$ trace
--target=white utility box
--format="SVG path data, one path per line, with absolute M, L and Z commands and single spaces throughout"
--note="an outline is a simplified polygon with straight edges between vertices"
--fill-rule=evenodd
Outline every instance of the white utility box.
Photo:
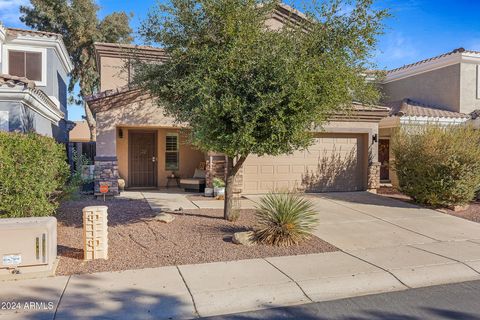
M 103 259 L 108 259 L 108 227 L 107 214 L 108 206 L 90 206 L 83 208 L 83 229 L 84 251 L 84 260 Z
M 35 274 L 50 275 L 54 273 L 56 267 L 57 251 L 57 219 L 53 217 L 34 217 L 30 218 L 12 218 L 0 219 L 0 279 L 9 279 L 22 277 L 22 275 Z

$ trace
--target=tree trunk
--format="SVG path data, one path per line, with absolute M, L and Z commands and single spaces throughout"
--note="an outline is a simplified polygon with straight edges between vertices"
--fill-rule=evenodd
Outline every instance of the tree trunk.
M 233 221 L 238 218 L 235 214 L 233 207 L 233 196 L 234 180 L 237 173 L 239 171 L 247 157 L 248 156 L 241 156 L 238 160 L 233 166 L 234 159 L 231 157 L 227 157 L 227 175 L 224 200 L 224 218 L 229 221 Z
M 89 107 L 85 101 L 84 103 L 85 117 L 89 128 L 90 130 L 90 137 L 91 141 L 96 141 L 96 121 Z

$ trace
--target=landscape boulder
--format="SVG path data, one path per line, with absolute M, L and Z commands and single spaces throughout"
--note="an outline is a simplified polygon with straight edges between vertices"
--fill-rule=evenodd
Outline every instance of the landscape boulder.
M 254 235 L 253 231 L 247 231 L 243 232 L 237 232 L 233 234 L 232 241 L 233 243 L 242 245 L 251 246 L 255 245 L 256 243 L 254 239 Z
M 165 223 L 169 223 L 173 221 L 176 218 L 170 214 L 166 213 L 160 213 L 156 215 L 154 219 L 155 220 Z

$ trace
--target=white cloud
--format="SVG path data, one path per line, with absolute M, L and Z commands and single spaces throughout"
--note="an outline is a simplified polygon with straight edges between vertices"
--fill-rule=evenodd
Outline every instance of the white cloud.
M 404 64 L 411 63 L 418 59 L 419 53 L 411 38 L 405 36 L 399 32 L 387 32 L 380 40 L 380 47 L 376 54 L 379 67 L 385 67 L 390 68 Z
M 27 0 L 0 0 L 0 22 L 8 27 L 9 26 L 21 26 L 22 24 L 19 19 L 20 15 L 19 8 L 22 5 L 26 5 L 30 2 Z

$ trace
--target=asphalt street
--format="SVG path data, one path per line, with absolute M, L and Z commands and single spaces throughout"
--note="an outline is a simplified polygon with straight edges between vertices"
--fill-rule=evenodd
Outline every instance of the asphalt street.
M 379 319 L 408 320 L 443 319 L 468 320 L 480 319 L 480 281 L 474 281 L 454 284 L 421 288 L 389 293 L 358 297 L 333 301 L 314 303 L 289 307 L 285 307 L 235 314 L 211 317 L 204 319 L 227 320 L 268 319 L 328 319 L 351 320 L 375 320 Z

